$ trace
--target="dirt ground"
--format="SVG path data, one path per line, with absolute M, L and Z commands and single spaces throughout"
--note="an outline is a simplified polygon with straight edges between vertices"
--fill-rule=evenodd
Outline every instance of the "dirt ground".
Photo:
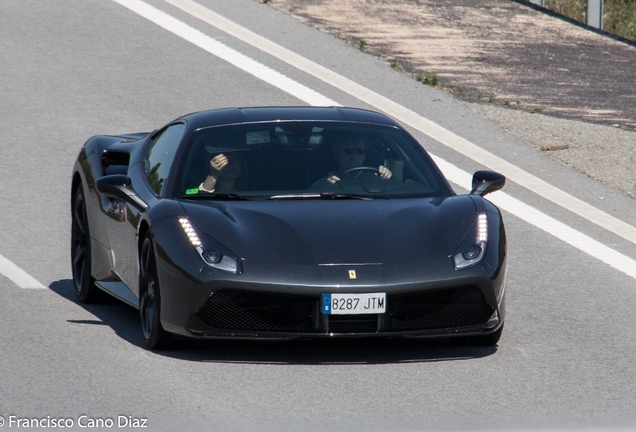
M 542 12 L 519 0 L 254 0 L 264 2 L 356 47 L 365 40 L 364 51 L 409 74 L 437 74 L 442 88 L 470 104 L 478 112 L 521 138 L 539 151 L 550 145 L 563 150 L 545 152 L 550 156 L 635 198 L 636 190 L 636 46 L 590 30 L 567 19 Z

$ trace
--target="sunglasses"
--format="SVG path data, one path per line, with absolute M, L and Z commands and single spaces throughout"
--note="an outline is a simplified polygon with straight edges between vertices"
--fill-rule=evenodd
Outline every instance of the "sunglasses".
M 357 155 L 362 155 L 366 154 L 366 148 L 358 147 L 344 146 L 343 148 L 342 146 L 342 151 L 347 155 L 351 155 L 355 153 L 359 154 Z

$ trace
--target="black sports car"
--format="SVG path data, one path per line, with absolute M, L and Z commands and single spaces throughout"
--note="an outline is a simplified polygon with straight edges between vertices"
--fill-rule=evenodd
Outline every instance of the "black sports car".
M 379 113 L 351 108 L 288 107 L 284 108 L 231 108 L 188 114 L 153 132 L 92 137 L 82 148 L 75 163 L 72 180 L 72 269 L 76 293 L 81 302 L 97 301 L 106 292 L 139 309 L 144 338 L 151 349 L 169 348 L 174 337 L 211 338 L 287 338 L 367 336 L 449 337 L 456 343 L 491 345 L 499 341 L 505 320 L 505 287 L 507 263 L 505 231 L 500 211 L 482 196 L 502 188 L 506 178 L 491 171 L 476 171 L 470 195 L 457 196 L 423 147 L 396 122 Z

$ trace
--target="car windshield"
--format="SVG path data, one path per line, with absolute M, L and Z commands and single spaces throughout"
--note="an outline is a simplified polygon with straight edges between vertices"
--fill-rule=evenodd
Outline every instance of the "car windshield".
M 273 122 L 204 128 L 193 133 L 180 165 L 175 195 L 190 199 L 353 199 L 449 196 L 453 193 L 439 171 L 420 145 L 406 133 L 396 127 L 355 123 L 302 121 L 298 122 Z

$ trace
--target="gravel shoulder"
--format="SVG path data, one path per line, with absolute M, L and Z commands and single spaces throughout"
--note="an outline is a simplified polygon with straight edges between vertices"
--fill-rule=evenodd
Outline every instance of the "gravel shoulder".
M 356 47 L 364 40 L 364 50 L 407 74 L 434 73 L 442 84 L 438 86 L 464 102 L 478 113 L 520 138 L 530 146 L 636 199 L 636 64 L 636 47 L 592 31 L 511 0 L 486 0 L 476 3 L 471 0 L 272 0 L 268 4 L 293 16 Z

